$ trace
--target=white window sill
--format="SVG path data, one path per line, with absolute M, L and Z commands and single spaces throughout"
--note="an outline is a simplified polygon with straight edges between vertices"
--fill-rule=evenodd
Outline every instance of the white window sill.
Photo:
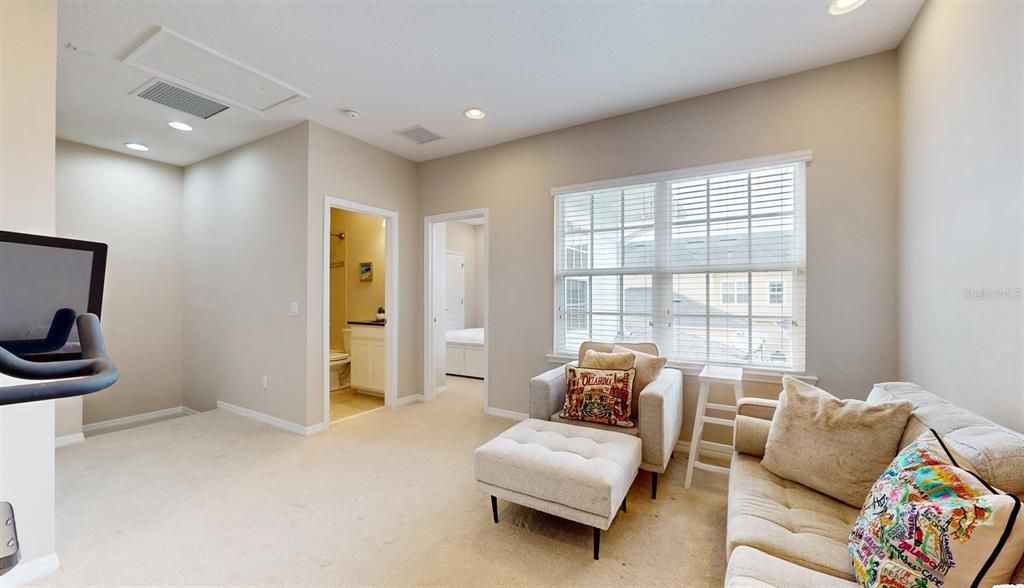
M 743 367 L 744 381 L 775 384 L 781 384 L 783 376 L 790 375 L 813 385 L 817 383 L 818 378 L 812 375 L 781 371 L 774 371 L 762 368 L 749 368 Z M 687 376 L 698 377 L 705 365 L 698 363 L 669 361 L 666 366 L 681 370 Z M 562 365 L 577 360 L 577 356 L 548 353 L 546 357 L 549 362 L 556 365 Z

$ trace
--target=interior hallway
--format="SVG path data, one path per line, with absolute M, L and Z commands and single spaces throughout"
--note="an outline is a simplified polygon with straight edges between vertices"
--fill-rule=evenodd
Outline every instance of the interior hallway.
M 641 471 L 630 493 L 627 513 L 620 513 L 602 540 L 602 560 L 592 561 L 590 528 L 500 501 L 501 524 L 492 524 L 488 498 L 476 490 L 472 468 L 473 449 L 515 423 L 482 413 L 482 381 L 450 377 L 449 390 L 433 402 L 377 411 L 344 421 L 323 434 L 305 439 L 219 410 L 202 413 L 90 438 L 87 442 L 57 450 L 57 549 L 63 567 L 45 580 L 49 585 L 184 584 L 406 585 L 410 583 L 442 585 L 654 585 L 721 586 L 725 567 L 726 480 L 715 474 L 697 472 L 693 490 L 682 489 L 686 460 L 679 454 L 659 484 L 659 499 L 650 501 L 649 475 Z

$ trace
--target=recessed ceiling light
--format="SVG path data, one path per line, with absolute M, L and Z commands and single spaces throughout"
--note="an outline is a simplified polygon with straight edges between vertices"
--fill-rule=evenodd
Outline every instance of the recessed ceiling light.
M 176 121 L 168 122 L 168 126 L 176 130 L 183 131 L 192 131 L 193 127 L 187 123 Z
M 864 4 L 867 0 L 831 0 L 829 7 L 829 14 L 834 15 L 842 15 L 847 14 L 855 10 Z
M 125 143 L 125 147 L 132 150 L 145 152 L 151 150 L 147 146 L 142 144 L 136 143 Z
M 475 120 L 479 120 L 485 118 L 486 114 L 482 109 L 476 108 L 468 108 L 464 113 L 465 117 Z

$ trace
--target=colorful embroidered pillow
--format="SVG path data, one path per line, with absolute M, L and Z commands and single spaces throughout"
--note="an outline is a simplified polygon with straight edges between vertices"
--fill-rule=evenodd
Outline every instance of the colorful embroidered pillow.
M 619 370 L 581 368 L 567 364 L 566 369 L 567 387 L 564 406 L 560 414 L 562 418 L 631 428 L 634 424 L 630 417 L 630 405 L 635 369 Z
M 855 578 L 866 587 L 951 588 L 985 586 L 1008 582 L 1024 550 L 1024 520 L 1019 499 L 995 489 L 973 472 L 962 458 L 949 450 L 933 430 L 922 435 L 900 452 L 874 485 L 850 535 L 849 546 Z

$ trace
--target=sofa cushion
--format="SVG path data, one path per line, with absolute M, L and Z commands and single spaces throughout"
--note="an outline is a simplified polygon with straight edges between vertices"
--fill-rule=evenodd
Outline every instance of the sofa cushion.
M 733 455 L 729 483 L 727 537 L 727 550 L 731 555 L 739 546 L 748 546 L 792 563 L 839 578 L 852 580 L 852 569 L 847 551 L 848 537 L 859 510 L 795 482 L 778 477 L 764 468 L 758 458 L 738 453 Z
M 583 421 L 626 427 L 632 427 L 636 424 L 631 418 L 631 407 L 632 386 L 636 373 L 635 369 L 622 370 L 585 368 L 566 365 L 566 379 L 567 383 L 564 405 L 560 415 L 564 419 Z
M 1001 493 L 971 471 L 969 464 L 949 450 L 933 431 L 929 431 L 901 451 L 874 485 L 851 533 L 849 547 L 855 575 L 865 586 L 989 586 L 1008 582 L 1024 552 L 1024 518 L 1019 497 Z
M 476 449 L 474 456 L 475 478 L 482 482 L 604 517 L 612 516 L 625 496 L 637 473 L 641 459 L 641 442 L 637 437 L 590 428 L 580 427 L 528 418 Z
M 783 389 L 767 440 L 763 464 L 772 473 L 815 489 L 859 509 L 874 482 L 897 454 L 901 437 L 913 407 L 909 401 L 880 402 L 873 404 L 851 399 L 841 400 L 825 391 L 787 375 L 783 380 Z
M 783 586 L 790 588 L 857 588 L 858 584 L 810 569 L 779 558 L 747 546 L 739 546 L 733 552 L 729 560 L 725 581 L 725 586 L 729 588 L 773 588 Z
M 986 481 L 1003 491 L 1024 496 L 1024 434 L 999 425 L 937 396 L 912 383 L 900 382 L 875 384 L 868 398 L 869 402 L 896 400 L 907 400 L 912 402 L 915 408 L 904 432 L 901 447 L 905 446 L 930 429 L 934 429 L 950 448 L 964 457 Z

